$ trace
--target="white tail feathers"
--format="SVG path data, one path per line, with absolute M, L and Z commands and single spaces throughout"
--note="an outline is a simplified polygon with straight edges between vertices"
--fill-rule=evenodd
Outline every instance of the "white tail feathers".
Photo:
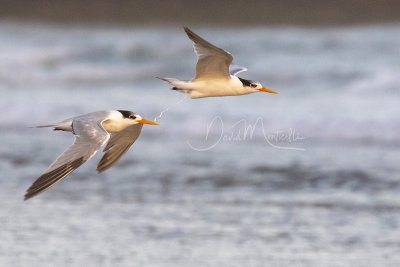
M 173 78 L 169 78 L 163 77 L 164 78 L 159 77 L 155 77 L 162 80 L 173 86 L 172 89 L 184 93 L 191 93 L 189 92 L 193 89 L 188 88 L 189 86 L 189 82 L 188 81 L 184 81 L 177 79 Z
M 68 131 L 72 132 L 72 121 L 71 119 L 67 119 L 67 120 L 62 121 L 58 123 L 46 125 L 42 125 L 31 127 L 29 128 L 41 128 L 52 127 L 54 131 L 60 130 L 64 131 Z
M 58 125 L 52 124 L 50 125 L 43 125 L 28 127 L 31 128 L 42 128 L 51 127 L 55 127 Z
M 166 82 L 174 86 L 178 84 L 179 82 L 183 82 L 181 80 L 173 78 L 161 77 L 155 77 Z

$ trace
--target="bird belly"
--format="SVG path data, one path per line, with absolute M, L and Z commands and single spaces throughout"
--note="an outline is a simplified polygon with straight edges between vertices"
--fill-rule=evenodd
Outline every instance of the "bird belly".
M 238 84 L 232 79 L 216 79 L 214 80 L 205 80 L 193 81 L 190 86 L 191 88 L 190 94 L 191 98 L 213 97 L 226 96 L 232 96 L 246 94 L 240 90 L 243 88 L 242 83 Z

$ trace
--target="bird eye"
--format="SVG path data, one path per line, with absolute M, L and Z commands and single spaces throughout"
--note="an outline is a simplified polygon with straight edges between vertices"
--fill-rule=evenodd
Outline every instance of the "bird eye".
M 132 115 L 128 118 L 135 119 L 136 119 L 136 116 Z
M 257 86 L 257 84 L 252 84 L 250 85 L 252 88 L 256 88 Z

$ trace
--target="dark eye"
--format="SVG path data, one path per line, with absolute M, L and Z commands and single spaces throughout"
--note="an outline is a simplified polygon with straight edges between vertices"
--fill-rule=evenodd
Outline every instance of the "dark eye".
M 257 84 L 252 84 L 250 85 L 252 88 L 256 88 L 257 86 Z
M 134 119 L 136 119 L 136 116 L 132 115 L 130 116 L 129 117 L 129 118 Z

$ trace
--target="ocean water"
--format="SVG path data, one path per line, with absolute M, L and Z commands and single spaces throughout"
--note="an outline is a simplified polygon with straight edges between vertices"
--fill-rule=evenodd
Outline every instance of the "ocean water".
M 400 24 L 370 25 L 336 28 L 260 27 L 252 28 L 192 28 L 197 33 L 233 54 L 237 65 L 245 66 L 250 70 L 239 76 L 257 81 L 280 93 L 276 95 L 260 93 L 237 97 L 190 99 L 172 90 L 155 76 L 189 79 L 194 75 L 195 56 L 191 44 L 180 27 L 98 27 L 39 24 L 21 24 L 3 21 L 0 25 L 0 160 L 0 266 L 400 266 L 400 115 Z M 24 191 L 73 140 L 71 134 L 27 127 L 56 122 L 75 115 L 103 109 L 125 109 L 134 111 L 151 120 L 169 108 L 158 121 L 160 126 L 145 126 L 140 137 L 128 153 L 111 169 L 101 174 L 95 171 L 101 153 L 50 190 L 29 201 L 23 202 Z

